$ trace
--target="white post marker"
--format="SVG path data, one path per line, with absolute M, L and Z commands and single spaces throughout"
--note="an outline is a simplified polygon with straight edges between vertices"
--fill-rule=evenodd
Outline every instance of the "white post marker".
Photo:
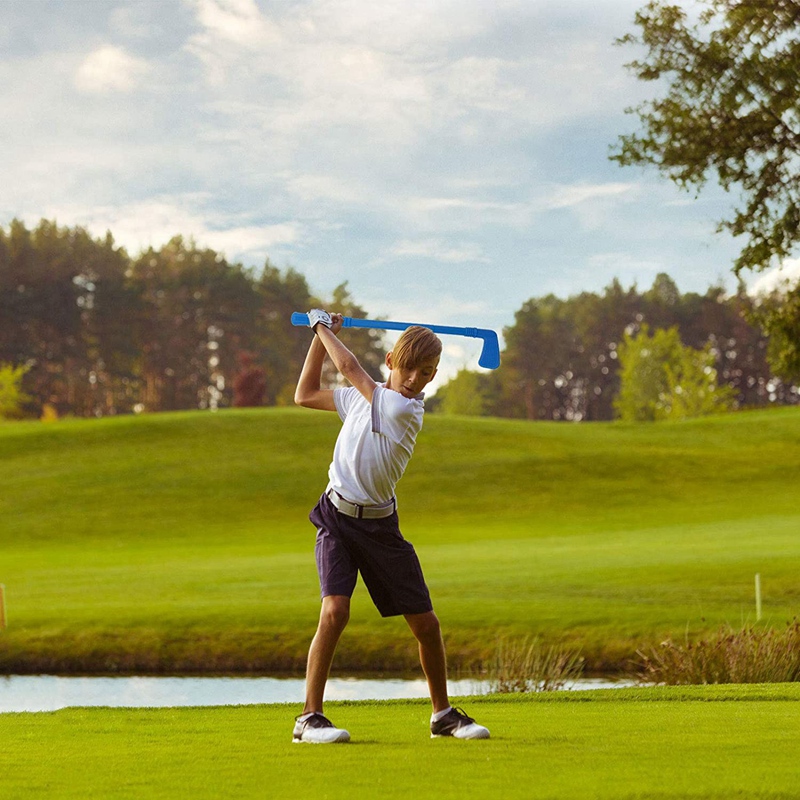
M 5 595 L 5 586 L 2 584 L 0 584 L 0 629 L 6 629 L 6 618 Z
M 761 622 L 762 616 L 762 607 L 761 586 L 760 573 L 755 573 L 755 589 L 756 611 L 756 620 Z

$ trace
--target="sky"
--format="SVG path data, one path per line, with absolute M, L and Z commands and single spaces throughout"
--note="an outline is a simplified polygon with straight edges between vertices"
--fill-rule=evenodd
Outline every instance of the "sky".
M 323 298 L 345 280 L 355 300 L 372 315 L 402 321 L 503 329 L 528 298 L 602 291 L 614 279 L 646 290 L 660 271 L 670 274 L 682 292 L 703 292 L 713 284 L 736 287 L 730 270 L 740 243 L 714 231 L 736 200 L 710 183 L 699 197 L 682 192 L 652 169 L 622 168 L 607 158 L 619 135 L 637 130 L 636 118 L 624 111 L 651 96 L 654 86 L 640 83 L 623 68 L 637 53 L 613 42 L 634 29 L 633 16 L 644 0 L 26 0 L 0 0 L 0 226 L 18 217 L 33 227 L 42 217 L 113 237 L 132 254 L 181 234 L 257 270 L 266 262 L 305 274 L 312 291 Z M 478 341 L 447 336 L 443 371 L 477 366 Z M 800 260 L 788 266 L 800 275 Z

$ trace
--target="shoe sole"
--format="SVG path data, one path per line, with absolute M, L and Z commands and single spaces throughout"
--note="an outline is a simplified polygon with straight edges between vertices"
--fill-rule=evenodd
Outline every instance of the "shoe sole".
M 328 741 L 313 741 L 300 738 L 293 737 L 292 742 L 295 743 L 322 744 L 346 743 L 350 741 L 349 734 L 348 736 L 342 737 Z

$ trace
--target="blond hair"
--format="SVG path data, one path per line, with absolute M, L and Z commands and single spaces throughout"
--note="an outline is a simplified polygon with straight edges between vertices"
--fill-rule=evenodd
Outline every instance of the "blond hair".
M 442 344 L 440 340 L 430 329 L 419 326 L 411 326 L 403 332 L 392 350 L 392 367 L 402 369 L 413 368 L 426 361 L 440 358 L 442 350 Z

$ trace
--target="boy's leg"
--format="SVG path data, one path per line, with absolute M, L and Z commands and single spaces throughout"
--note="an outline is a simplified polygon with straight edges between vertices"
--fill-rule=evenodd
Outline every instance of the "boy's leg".
M 478 724 L 462 711 L 450 707 L 447 691 L 446 656 L 438 619 L 433 611 L 404 616 L 419 643 L 420 659 L 427 679 L 433 707 L 433 714 L 431 718 L 431 737 L 450 736 L 461 739 L 488 739 L 490 734 L 488 729 Z
M 322 712 L 324 692 L 338 641 L 349 620 L 350 598 L 342 595 L 330 595 L 323 598 L 318 628 L 309 649 L 306 679 L 306 699 L 303 713 Z
M 434 713 L 445 710 L 450 706 L 447 689 L 447 678 L 446 655 L 439 622 L 434 611 L 424 613 L 403 615 L 419 644 L 420 661 L 427 680 Z

